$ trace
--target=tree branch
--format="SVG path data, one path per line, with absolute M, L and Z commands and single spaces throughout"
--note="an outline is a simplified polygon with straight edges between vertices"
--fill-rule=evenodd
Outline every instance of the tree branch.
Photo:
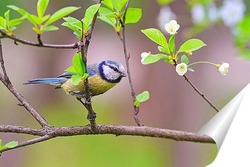
M 18 37 L 13 35 L 9 35 L 4 32 L 1 29 L 0 32 L 3 35 L 0 38 L 7 38 L 13 40 L 17 45 L 17 42 L 21 43 L 21 44 L 33 46 L 40 47 L 48 48 L 61 49 L 76 49 L 78 47 L 77 43 L 64 45 L 52 44 L 45 44 L 38 42 L 40 43 L 33 42 L 23 39 L 22 39 Z
M 130 69 L 129 58 L 130 60 L 130 54 L 127 53 L 126 41 L 125 34 L 125 23 L 127 10 L 130 2 L 130 0 L 128 0 L 126 5 L 125 8 L 124 14 L 123 18 L 119 20 L 122 26 L 122 33 L 118 33 L 118 35 L 122 43 L 123 47 L 123 49 L 125 60 L 127 72 L 129 85 L 130 87 L 131 93 L 133 104 L 133 109 L 134 119 L 137 125 L 140 126 L 142 126 L 141 125 L 140 121 L 138 117 L 139 111 L 139 107 L 137 107 L 134 105 L 135 99 L 136 101 L 136 96 L 132 80 Z
M 86 135 L 100 135 L 109 134 L 119 136 L 123 135 L 128 136 L 134 136 L 149 137 L 167 139 L 178 141 L 196 142 L 201 143 L 215 143 L 213 139 L 206 135 L 202 135 L 190 132 L 174 130 L 166 129 L 156 128 L 145 126 L 133 126 L 111 125 L 96 125 L 95 130 L 93 130 L 91 126 L 87 125 L 87 126 L 60 127 L 48 127 L 41 129 L 34 129 L 27 127 L 23 126 L 5 125 L 0 125 L 0 132 L 9 133 L 18 133 L 32 135 L 37 136 L 41 136 L 39 137 L 22 143 L 13 149 L 30 145 L 47 140 L 57 137 L 67 136 Z M 3 152 L 11 149 L 6 149 L 1 151 Z
M 1 67 L 3 71 L 3 75 L 0 76 L 0 80 L 17 99 L 20 103 L 20 105 L 25 107 L 30 113 L 38 122 L 42 127 L 49 126 L 46 120 L 30 105 L 25 99 L 15 88 L 11 82 L 7 74 L 6 68 L 5 68 L 3 55 L 2 51 L 2 47 L 1 38 L 0 41 L 0 59 Z
M 209 104 L 215 111 L 219 112 L 219 111 L 208 99 L 201 91 L 199 91 L 197 87 L 190 81 L 186 75 L 183 75 L 184 78 L 195 91 Z
M 90 122 L 92 128 L 94 131 L 96 124 L 95 120 L 96 118 L 96 114 L 93 109 L 91 100 L 91 96 L 89 88 L 88 78 L 87 77 L 84 83 L 85 89 L 85 102 L 82 102 L 81 99 L 78 99 L 85 107 L 88 111 L 88 115 L 87 118 Z M 83 46 L 83 36 L 82 38 L 80 47 L 78 47 L 78 51 L 80 51 L 82 56 L 82 57 L 85 67 L 87 67 L 87 62 L 88 50 L 90 43 L 90 41 L 92 37 L 92 35 L 94 28 L 97 17 L 97 15 L 98 11 L 94 16 L 91 24 L 90 29 L 86 36 L 85 37 L 85 41 Z M 99 4 L 100 4 L 102 0 L 100 0 L 96 3 Z M 82 26 L 82 30 L 83 32 L 83 28 Z M 83 33 L 82 31 L 82 35 L 84 35 Z

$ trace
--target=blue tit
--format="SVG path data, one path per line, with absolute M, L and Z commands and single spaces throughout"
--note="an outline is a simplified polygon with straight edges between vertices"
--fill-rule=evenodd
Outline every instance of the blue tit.
M 106 60 L 107 61 L 103 61 L 99 62 L 101 63 L 88 65 L 87 70 L 87 71 L 89 75 L 88 79 L 90 95 L 94 96 L 105 93 L 107 91 L 113 87 L 118 83 L 120 82 L 123 77 L 126 77 L 124 66 L 120 63 L 116 61 Z M 66 72 L 54 78 L 40 78 L 29 80 L 24 84 L 49 84 L 55 86 L 57 87 L 55 88 L 62 88 L 66 93 L 74 96 L 78 99 L 86 97 L 85 96 L 85 92 L 84 80 L 80 81 L 78 85 L 74 85 L 71 78 L 73 74 L 69 72 Z

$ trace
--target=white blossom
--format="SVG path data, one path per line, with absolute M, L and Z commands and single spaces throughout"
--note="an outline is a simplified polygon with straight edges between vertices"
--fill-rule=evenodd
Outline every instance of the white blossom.
M 176 34 L 178 29 L 180 28 L 180 26 L 177 22 L 176 20 L 171 20 L 171 21 L 165 24 L 165 28 L 168 33 L 172 35 Z
M 146 64 L 144 61 L 146 57 L 150 55 L 152 53 L 148 52 L 142 52 L 141 55 L 141 62 L 142 64 Z
M 223 21 L 226 26 L 231 27 L 233 26 L 243 19 L 245 10 L 246 10 L 246 7 L 243 1 L 244 0 L 224 0 L 223 4 L 220 10 L 220 14 Z
M 159 26 L 159 27 L 163 32 L 165 29 L 165 24 L 169 22 L 170 20 L 175 19 L 176 19 L 176 17 L 175 12 L 174 14 L 169 6 L 166 6 L 161 8 L 157 18 L 157 22 Z
M 227 75 L 229 71 L 229 64 L 227 63 L 223 63 L 219 65 L 218 66 L 218 71 L 221 73 L 219 74 L 226 75 Z
M 177 64 L 176 67 L 176 72 L 179 74 L 177 75 L 183 76 L 187 71 L 188 70 L 187 66 L 188 68 L 187 64 L 183 63 L 179 63 L 181 64 Z

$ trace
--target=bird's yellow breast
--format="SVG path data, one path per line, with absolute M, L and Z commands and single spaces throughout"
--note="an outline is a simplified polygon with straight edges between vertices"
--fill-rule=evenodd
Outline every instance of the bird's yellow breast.
M 98 95 L 104 93 L 116 85 L 116 83 L 112 83 L 108 82 L 107 81 L 102 79 L 99 75 L 96 75 L 89 77 L 88 80 L 90 92 L 92 96 Z M 84 81 L 80 81 L 78 85 L 75 85 L 73 84 L 71 79 L 69 79 L 61 86 L 66 93 L 76 93 L 85 94 L 85 90 Z

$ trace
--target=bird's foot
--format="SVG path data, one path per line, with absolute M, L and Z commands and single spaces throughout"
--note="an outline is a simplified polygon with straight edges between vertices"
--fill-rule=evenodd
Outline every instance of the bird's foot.
M 96 117 L 97 117 L 95 112 L 91 113 L 90 115 L 90 112 L 87 116 L 87 118 L 90 122 L 95 121 Z

